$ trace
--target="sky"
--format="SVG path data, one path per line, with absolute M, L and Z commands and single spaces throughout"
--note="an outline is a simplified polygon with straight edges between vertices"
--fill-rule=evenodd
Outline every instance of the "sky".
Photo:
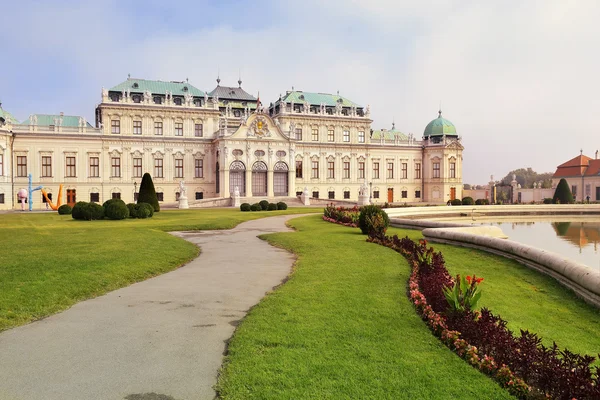
M 401 1 L 316 0 L 288 1 L 180 0 L 176 2 L 113 0 L 18 1 L 0 0 L 3 52 L 0 61 L 0 99 L 2 107 L 22 122 L 32 113 L 82 115 L 92 122 L 102 87 L 110 88 L 126 80 L 129 73 L 134 78 L 181 81 L 188 78 L 191 84 L 206 92 L 215 88 L 218 74 L 223 86 L 235 86 L 240 75 L 243 89 L 269 103 L 293 87 L 299 90 L 340 94 L 363 106 L 370 105 L 373 129 L 390 128 L 393 121 L 398 129 L 420 138 L 426 125 L 436 117 L 441 103 L 443 116 L 454 123 L 464 145 L 463 183 L 486 184 L 492 174 L 497 181 L 513 169 L 531 167 L 538 172 L 553 172 L 558 165 L 578 155 L 581 150 L 591 158 L 600 147 L 599 134 L 594 131 L 600 111 L 600 0 Z

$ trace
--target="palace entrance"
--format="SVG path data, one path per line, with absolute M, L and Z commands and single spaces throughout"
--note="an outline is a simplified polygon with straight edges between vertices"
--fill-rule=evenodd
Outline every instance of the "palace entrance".
M 231 163 L 230 168 L 230 180 L 229 178 L 230 186 L 229 190 L 232 195 L 237 187 L 241 196 L 245 196 L 246 194 L 245 176 L 246 168 L 244 164 L 240 161 L 236 160 Z
M 280 161 L 275 164 L 274 169 L 274 196 L 288 196 L 288 167 L 286 163 Z
M 267 166 L 263 161 L 258 161 L 253 164 L 252 169 L 252 197 L 261 196 L 267 196 Z

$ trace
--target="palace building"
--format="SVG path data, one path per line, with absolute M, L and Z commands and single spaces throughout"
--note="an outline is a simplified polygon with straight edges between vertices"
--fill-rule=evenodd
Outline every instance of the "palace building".
M 102 89 L 100 104 L 96 107 L 94 126 L 81 116 L 31 114 L 28 119 L 20 123 L 0 105 L 0 209 L 20 209 L 16 196 L 18 190 L 29 187 L 29 175 L 33 187 L 42 186 L 47 192 L 56 196 L 60 185 L 64 187 L 63 203 L 73 204 L 77 201 L 92 201 L 101 203 L 110 198 L 120 198 L 127 202 L 133 202 L 143 174 L 148 171 L 152 176 L 159 201 L 165 205 L 175 205 L 179 195 L 179 181 L 185 181 L 190 207 L 225 203 L 237 188 L 243 201 L 254 202 L 267 198 L 277 200 L 297 196 L 306 189 L 313 198 L 357 201 L 361 185 L 368 185 L 373 202 L 442 203 L 462 196 L 462 145 L 454 125 L 440 115 L 427 125 L 421 139 L 395 129 L 371 129 L 370 109 L 339 95 L 291 90 L 266 107 L 261 100 L 242 89 L 242 80 L 237 87 L 220 86 L 220 78 L 211 92 L 202 91 L 186 81 L 168 82 L 130 78 L 109 89 Z M 40 192 L 33 192 L 33 209 L 45 209 L 44 201 Z

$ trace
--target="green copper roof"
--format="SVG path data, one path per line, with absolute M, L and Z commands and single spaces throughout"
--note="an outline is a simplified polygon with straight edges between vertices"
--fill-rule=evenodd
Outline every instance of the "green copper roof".
M 454 125 L 449 121 L 441 116 L 442 113 L 440 109 L 438 118 L 431 121 L 426 127 L 424 131 L 424 137 L 434 136 L 453 135 L 457 135 L 456 129 Z
M 319 106 L 322 102 L 327 106 L 335 106 L 340 98 L 342 101 L 342 106 L 347 107 L 355 106 L 359 108 L 363 107 L 341 96 L 323 93 L 315 93 L 299 91 L 291 91 L 286 94 L 282 99 L 288 103 L 293 102 L 297 104 L 303 104 L 306 100 L 310 105 L 314 105 Z
M 62 116 L 58 115 L 54 115 L 34 114 L 37 118 L 36 125 L 40 126 L 44 126 L 57 125 L 58 120 L 62 118 L 62 122 L 61 126 L 66 127 L 79 127 L 80 121 L 81 116 L 72 116 L 64 115 Z M 32 115 L 26 120 L 21 123 L 21 125 L 30 125 Z M 86 128 L 93 128 L 93 126 L 86 121 Z
M 145 91 L 149 91 L 153 94 L 160 94 L 165 95 L 167 90 L 174 95 L 182 96 L 188 93 L 194 96 L 204 96 L 204 92 L 198 89 L 187 82 L 168 82 L 139 79 L 129 78 L 126 81 L 109 89 L 109 91 L 116 91 L 120 92 L 129 89 L 131 93 L 144 93 Z
M 1 118 L 7 123 L 17 124 L 19 123 L 17 119 L 13 116 L 9 112 L 2 109 L 1 104 L 0 107 L 0 118 Z
M 380 140 L 383 136 L 385 140 L 397 140 L 396 139 L 403 141 L 407 141 L 409 136 L 395 129 L 395 124 L 392 124 L 392 129 L 388 130 L 379 130 L 373 131 L 373 134 L 371 136 L 371 140 Z

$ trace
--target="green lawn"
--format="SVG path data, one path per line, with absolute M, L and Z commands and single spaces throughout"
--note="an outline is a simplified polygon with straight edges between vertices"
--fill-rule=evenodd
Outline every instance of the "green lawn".
M 218 385 L 221 397 L 227 399 L 496 399 L 510 398 L 507 392 L 452 353 L 435 338 L 416 314 L 406 295 L 409 270 L 407 263 L 399 254 L 380 246 L 368 243 L 358 230 L 322 222 L 319 216 L 292 220 L 291 224 L 298 232 L 267 235 L 267 241 L 298 254 L 295 271 L 288 281 L 254 307 L 239 327 L 230 342 L 225 364 Z
M 78 302 L 174 269 L 195 257 L 199 250 L 193 244 L 170 235 L 164 231 L 200 229 L 227 229 L 247 220 L 282 214 L 316 212 L 322 211 L 314 208 L 292 208 L 285 211 L 259 212 L 243 212 L 233 209 L 215 209 L 163 211 L 146 220 L 130 219 L 119 221 L 75 221 L 69 216 L 60 216 L 56 213 L 15 213 L 0 215 L 0 241 L 2 248 L 0 255 L 0 331 L 36 320 L 65 309 Z
M 508 321 L 509 328 L 516 333 L 521 329 L 536 333 L 542 338 L 545 345 L 550 346 L 554 340 L 560 348 L 596 356 L 600 353 L 600 310 L 586 303 L 569 290 L 557 283 L 554 279 L 539 273 L 516 262 L 493 254 L 461 247 L 430 243 L 438 251 L 442 251 L 447 267 L 451 274 L 474 275 L 485 278 L 481 286 L 483 293 L 479 305 L 488 308 Z M 396 234 L 400 237 L 408 236 L 415 241 L 423 237 L 420 231 L 391 228 L 388 235 Z

